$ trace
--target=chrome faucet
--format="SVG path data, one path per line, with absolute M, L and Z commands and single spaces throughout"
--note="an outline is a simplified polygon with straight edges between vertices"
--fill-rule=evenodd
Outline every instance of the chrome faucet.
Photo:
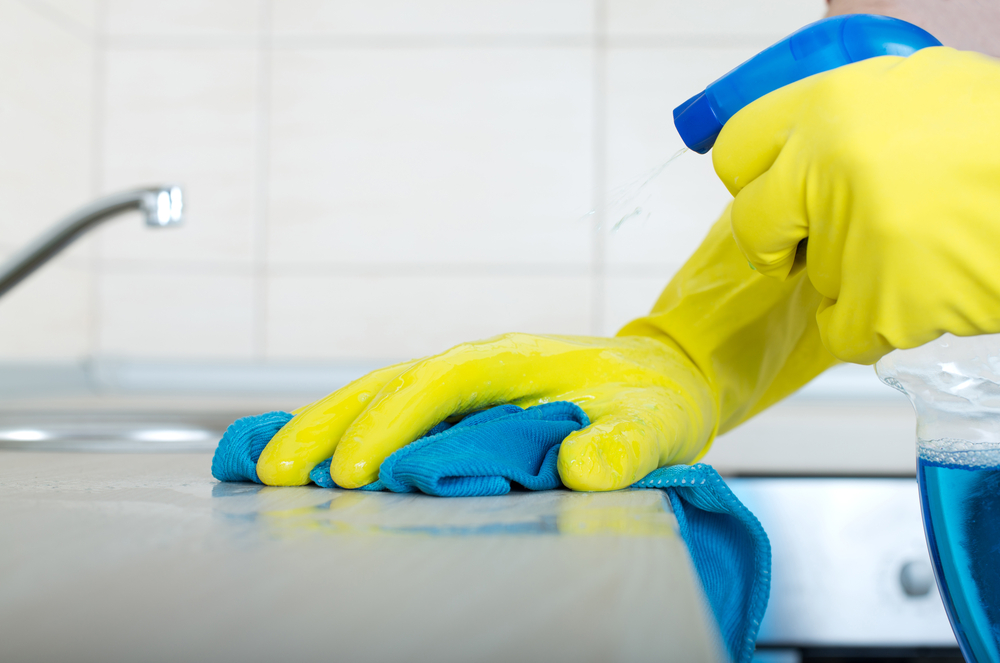
M 0 298 L 2 296 L 67 246 L 86 232 L 106 220 L 128 211 L 137 210 L 143 214 L 147 226 L 162 227 L 177 225 L 182 221 L 183 206 L 182 191 L 178 186 L 152 186 L 110 195 L 99 199 L 71 214 L 0 266 Z

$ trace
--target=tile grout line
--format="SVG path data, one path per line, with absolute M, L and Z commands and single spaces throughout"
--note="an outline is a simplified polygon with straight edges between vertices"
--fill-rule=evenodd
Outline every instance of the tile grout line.
M 259 11 L 259 34 L 257 44 L 257 77 L 255 149 L 255 195 L 254 206 L 252 300 L 253 304 L 251 339 L 251 352 L 254 359 L 263 359 L 267 353 L 268 283 L 267 254 L 270 154 L 270 116 L 272 48 L 271 0 L 260 0 Z
M 98 0 L 95 4 L 96 26 L 93 43 L 93 64 L 91 88 L 92 97 L 91 102 L 92 109 L 90 190 L 92 199 L 99 197 L 103 188 L 104 149 L 105 119 L 105 99 L 107 90 L 106 53 L 106 8 L 104 0 Z M 100 288 L 103 271 L 102 260 L 102 233 L 96 233 L 90 248 L 91 267 L 90 272 L 89 304 L 90 316 L 86 339 L 87 355 L 91 358 L 96 357 L 100 351 L 102 301 Z
M 594 216 L 592 220 L 591 297 L 590 334 L 603 335 L 605 295 L 604 273 L 605 269 L 605 235 L 602 228 L 605 215 L 607 143 L 607 42 L 606 0 L 595 0 L 595 36 L 592 54 L 593 72 L 592 106 L 593 118 L 591 142 L 593 155 L 591 181 Z

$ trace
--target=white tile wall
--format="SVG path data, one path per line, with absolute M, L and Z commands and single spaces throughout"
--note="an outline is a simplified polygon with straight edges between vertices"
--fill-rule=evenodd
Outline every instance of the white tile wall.
M 140 184 L 177 183 L 186 187 L 187 223 L 182 229 L 150 230 L 137 221 L 119 222 L 101 229 L 101 257 L 108 261 L 159 264 L 189 261 L 248 265 L 253 258 L 256 149 L 257 56 L 252 48 L 204 49 L 147 49 L 113 46 L 105 51 L 104 134 L 100 174 L 103 189 L 111 192 Z
M 51 22 L 86 39 L 99 27 L 99 0 L 19 0 L 19 4 Z
M 84 27 L 61 9 L 66 4 L 86 15 L 86 3 L 59 3 L 53 6 L 10 0 L 0 0 L 0 257 L 5 258 L 63 214 L 91 197 L 92 105 L 95 48 Z M 85 241 L 57 259 L 42 273 L 0 300 L 0 359 L 55 361 L 81 356 L 89 353 L 92 327 L 91 242 Z
M 590 261 L 589 228 L 574 215 L 589 202 L 591 174 L 590 152 L 592 99 L 589 51 L 577 48 L 432 48 L 282 50 L 274 53 L 271 112 L 270 189 L 268 256 L 274 264 L 330 263 L 339 264 L 586 264 Z
M 586 35 L 593 32 L 596 0 L 368 0 L 362 2 L 351 2 L 323 0 L 279 0 L 273 7 L 273 27 L 277 35 L 460 35 Z
M 611 36 L 662 35 L 715 38 L 714 44 L 724 43 L 733 36 L 762 35 L 773 41 L 823 16 L 826 3 L 822 0 L 775 0 L 740 2 L 729 0 L 701 0 L 694 2 L 687 0 L 607 0 L 607 30 Z
M 32 10 L 32 5 L 11 0 L 0 0 L 0 245 L 8 249 L 20 246 L 46 227 L 48 223 L 73 207 L 86 201 L 90 193 L 90 181 L 94 53 L 93 44 L 67 28 L 67 23 L 59 23 Z
M 601 334 L 613 335 L 628 322 L 639 316 L 649 312 L 672 274 L 680 266 L 661 265 L 658 272 L 652 269 L 644 275 L 631 276 L 611 274 L 604 279 L 604 294 L 605 312 Z
M 89 260 L 82 259 L 78 254 L 60 258 L 7 294 L 0 304 L 0 358 L 47 363 L 74 359 L 88 353 L 93 312 L 92 299 L 92 276 Z
M 252 327 L 252 283 L 249 275 L 218 274 L 207 270 L 182 273 L 173 270 L 153 271 L 117 271 L 103 274 L 100 279 L 100 295 L 97 312 L 101 319 L 98 353 L 144 357 L 230 359 L 251 359 Z
M 154 0 L 104 0 L 105 10 L 103 32 L 111 37 L 144 37 L 203 38 L 211 39 L 254 36 L 261 27 L 262 0 L 172 0 L 165 2 Z
M 287 359 L 319 358 L 340 360 L 371 356 L 390 361 L 407 359 L 438 352 L 459 342 L 514 331 L 541 333 L 586 333 L 589 317 L 589 278 L 576 276 L 460 275 L 448 276 L 437 275 L 385 276 L 284 276 L 272 278 L 269 292 L 268 341 L 274 358 Z
M 678 0 L 182 0 L 0 0 L 0 252 L 9 252 L 73 207 L 98 194 L 159 180 L 185 184 L 190 216 L 185 228 L 148 231 L 134 218 L 115 221 L 0 303 L 0 359 L 98 356 L 164 358 L 381 360 L 433 353 L 461 340 L 513 330 L 610 334 L 622 323 L 649 310 L 660 288 L 698 242 L 728 198 L 706 158 L 686 153 L 648 187 L 647 218 L 608 232 L 616 210 L 580 219 L 611 190 L 658 166 L 680 146 L 669 117 L 673 107 L 756 50 L 823 13 L 823 0 L 682 2 Z
M 717 77 L 752 56 L 757 51 L 747 48 L 677 48 L 623 47 L 611 50 L 607 57 L 608 85 L 607 171 L 609 183 L 626 185 L 649 174 L 684 146 L 673 125 L 672 110 Z M 612 273 L 625 271 L 630 274 L 661 272 L 664 265 L 679 267 L 699 244 L 731 196 L 714 174 L 710 156 L 687 152 L 672 162 L 629 204 L 609 207 L 608 225 L 640 207 L 643 213 L 624 222 L 618 230 L 607 235 L 607 262 Z

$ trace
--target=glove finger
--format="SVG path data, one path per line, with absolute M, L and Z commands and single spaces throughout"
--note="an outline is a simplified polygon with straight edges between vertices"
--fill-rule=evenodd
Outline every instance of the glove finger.
M 393 452 L 419 438 L 435 425 L 449 416 L 464 414 L 498 404 L 531 401 L 552 393 L 561 393 L 601 379 L 598 359 L 604 347 L 596 343 L 559 337 L 540 337 L 521 334 L 508 334 L 488 340 L 460 345 L 444 353 L 421 362 L 391 380 L 344 434 L 331 462 L 331 477 L 336 484 L 348 488 L 357 488 L 377 479 L 380 465 Z
M 581 491 L 604 491 L 624 488 L 636 482 L 658 467 L 670 464 L 689 462 L 704 453 L 712 434 L 702 417 L 705 413 L 695 408 L 681 393 L 658 387 L 630 389 L 617 385 L 607 385 L 609 397 L 589 404 L 579 403 L 587 411 L 593 422 L 589 427 L 571 434 L 563 441 L 559 454 L 558 467 L 561 479 L 568 488 Z
M 810 97 L 821 74 L 789 85 L 772 92 L 744 107 L 725 124 L 713 149 L 713 164 L 717 174 L 735 198 L 730 213 L 734 236 L 741 251 L 754 268 L 764 274 L 784 279 L 792 272 L 799 242 L 806 237 L 808 230 L 805 219 L 802 183 L 795 178 L 790 155 L 795 150 L 786 150 L 801 111 Z
M 790 84 L 763 96 L 749 104 L 735 114 L 723 127 L 712 149 L 713 165 L 718 176 L 732 195 L 736 196 L 752 182 L 769 170 L 781 152 L 792 133 L 801 111 L 818 81 L 825 74 L 819 74 Z
M 309 472 L 320 462 L 332 456 L 344 432 L 385 384 L 416 362 L 405 362 L 374 371 L 353 382 L 308 406 L 295 411 L 295 415 L 269 442 L 257 462 L 258 477 L 266 484 L 276 486 L 303 485 L 309 483 Z
M 809 224 L 805 206 L 806 184 L 795 167 L 795 154 L 790 150 L 779 156 L 769 171 L 756 178 L 738 193 L 730 209 L 731 224 L 735 240 L 740 250 L 754 268 L 763 274 L 783 279 L 793 273 L 799 243 L 809 235 Z M 799 265 L 805 264 L 803 255 Z
M 627 487 L 656 468 L 658 440 L 656 432 L 636 421 L 627 414 L 621 413 L 600 418 L 588 427 L 573 433 L 564 440 L 559 452 L 558 469 L 562 482 L 570 489 L 580 491 L 608 491 Z

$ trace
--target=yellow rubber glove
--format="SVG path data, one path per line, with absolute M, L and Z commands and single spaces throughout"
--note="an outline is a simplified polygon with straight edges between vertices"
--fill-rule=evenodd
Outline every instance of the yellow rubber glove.
M 308 482 L 308 473 L 318 462 L 333 455 L 330 474 L 336 484 L 350 489 L 376 481 L 381 462 L 396 450 L 421 436 L 445 418 L 505 403 L 527 406 L 550 401 L 572 401 L 584 408 L 591 420 L 591 426 L 571 434 L 560 447 L 558 467 L 563 482 L 579 490 L 618 488 L 630 485 L 661 465 L 691 461 L 700 453 L 715 430 L 714 402 L 706 382 L 692 362 L 670 342 L 641 337 L 615 339 L 510 334 L 458 346 L 442 354 L 372 373 L 300 412 L 275 436 L 258 461 L 258 475 L 267 485 L 296 485 Z
M 256 465 L 259 478 L 268 485 L 303 485 L 315 464 L 332 455 L 331 476 L 336 484 L 353 489 L 376 480 L 382 460 L 445 418 L 508 402 L 526 406 L 548 401 L 569 400 L 581 406 L 593 423 L 568 437 L 560 448 L 558 467 L 563 483 L 576 490 L 611 490 L 626 487 L 659 466 L 692 462 L 705 452 L 713 437 L 790 393 L 835 362 L 821 345 L 814 318 L 820 297 L 805 278 L 773 281 L 750 270 L 733 240 L 728 212 L 713 228 L 705 242 L 670 283 L 651 314 L 628 325 L 615 339 L 512 334 L 456 347 L 440 355 L 376 371 L 301 410 L 269 443 Z
M 894 348 L 914 348 L 948 331 L 961 336 L 1000 332 L 1000 61 L 978 54 L 939 47 L 923 49 L 907 58 L 881 57 L 856 63 L 799 81 L 765 96 L 744 108 L 725 125 L 713 149 L 715 170 L 734 196 L 731 225 L 740 249 L 759 272 L 783 279 L 805 267 L 811 282 L 824 298 L 818 309 L 818 323 L 824 344 L 840 360 L 871 364 Z

